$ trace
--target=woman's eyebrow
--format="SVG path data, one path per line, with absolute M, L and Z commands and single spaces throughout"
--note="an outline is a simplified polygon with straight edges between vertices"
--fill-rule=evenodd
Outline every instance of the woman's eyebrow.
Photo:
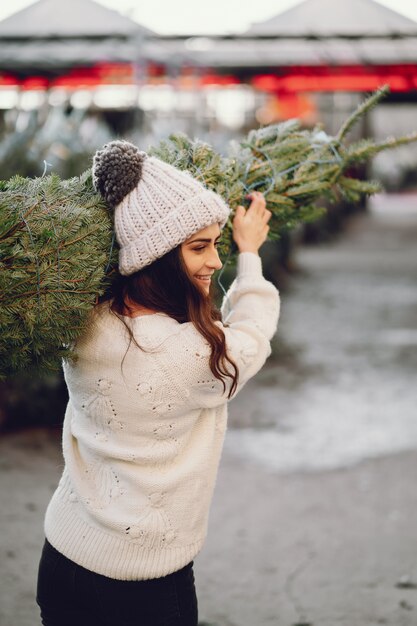
M 213 240 L 210 238 L 199 238 L 188 242 L 188 245 L 198 242 L 210 243 Z M 215 241 L 219 240 L 221 236 L 222 235 L 218 235 L 215 239 Z

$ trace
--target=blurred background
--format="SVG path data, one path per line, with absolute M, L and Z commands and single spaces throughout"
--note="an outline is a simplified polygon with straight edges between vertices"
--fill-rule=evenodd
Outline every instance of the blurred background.
M 417 469 L 416 315 L 417 143 L 378 155 L 360 174 L 380 180 L 387 192 L 355 207 L 345 202 L 328 206 L 327 215 L 316 223 L 300 227 L 277 242 L 265 244 L 262 254 L 267 277 L 282 290 L 281 326 L 268 365 L 232 404 L 221 477 L 211 522 L 219 542 L 209 543 L 201 557 L 202 617 L 215 626 L 316 625 L 417 624 L 417 572 L 416 495 L 406 479 Z M 3 1 L 0 8 L 0 179 L 56 172 L 65 179 L 89 169 L 94 151 L 112 138 L 126 138 L 145 150 L 177 130 L 205 140 L 224 152 L 230 140 L 242 138 L 250 129 L 297 117 L 307 129 L 322 121 L 327 134 L 335 134 L 345 119 L 370 92 L 387 83 L 391 94 L 356 126 L 350 138 L 399 136 L 417 130 L 417 9 L 413 2 L 361 0 L 264 0 L 242 5 L 236 0 L 201 5 L 185 0 L 152 2 L 72 0 Z M 8 532 L 0 549 L 3 572 L 0 590 L 0 626 L 23 626 L 37 624 L 32 582 L 41 541 L 43 510 L 61 470 L 59 436 L 67 398 L 62 375 L 40 376 L 31 370 L 0 384 L 0 485 L 5 503 L 0 518 Z M 255 500 L 256 520 L 242 514 L 248 494 Z M 330 500 L 322 502 L 323 489 L 328 489 Z M 301 518 L 307 522 L 297 527 L 292 522 Z M 219 576 L 229 582 L 220 589 Z M 246 572 L 236 582 L 235 571 Z M 356 519 L 349 504 L 356 503 Z M 241 518 L 231 522 L 238 508 Z M 334 551 L 323 550 L 327 541 Z

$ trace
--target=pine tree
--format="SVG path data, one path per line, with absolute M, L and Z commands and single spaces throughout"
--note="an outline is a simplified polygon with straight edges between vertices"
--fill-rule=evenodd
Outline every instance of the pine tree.
M 111 216 L 100 197 L 95 193 L 90 172 L 85 172 L 81 177 L 63 181 L 55 175 L 34 179 L 15 177 L 0 185 L 0 379 L 34 365 L 44 369 L 59 368 L 61 356 L 70 356 L 70 347 L 87 322 L 88 314 L 99 296 L 103 294 L 117 273 L 117 245 L 114 239 Z M 336 137 L 329 137 L 319 125 L 312 130 L 302 130 L 296 119 L 250 131 L 246 139 L 239 143 L 232 143 L 228 155 L 222 156 L 206 143 L 191 139 L 183 134 L 174 134 L 149 152 L 155 156 L 191 174 L 225 199 L 233 210 L 240 204 L 245 204 L 245 196 L 255 189 L 263 192 L 273 216 L 270 222 L 270 238 L 277 239 L 285 231 L 299 223 L 317 220 L 326 211 L 316 202 L 321 198 L 342 196 L 354 202 L 381 189 L 378 182 L 358 180 L 348 175 L 350 166 L 367 160 L 378 152 L 417 140 L 417 134 L 398 139 L 390 139 L 378 144 L 368 139 L 348 144 L 345 138 L 355 123 L 387 93 L 386 87 L 372 95 L 346 121 Z M 229 257 L 234 255 L 231 216 L 223 232 L 221 254 Z

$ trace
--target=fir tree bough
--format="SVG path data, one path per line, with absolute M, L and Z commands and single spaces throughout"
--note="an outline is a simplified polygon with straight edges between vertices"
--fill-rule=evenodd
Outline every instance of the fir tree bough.
M 104 290 L 109 282 L 105 270 L 108 263 L 112 237 L 111 217 L 93 187 L 90 173 L 63 182 L 57 175 L 34 179 L 15 177 L 0 186 L 0 378 L 35 365 L 47 370 L 59 367 L 60 357 L 68 355 L 68 347 L 81 330 L 98 294 Z
M 89 312 L 99 296 L 103 294 L 117 271 L 117 246 L 114 242 L 112 217 L 99 195 L 94 192 L 90 171 L 80 177 L 62 181 L 57 175 L 34 179 L 15 177 L 0 184 L 0 379 L 35 365 L 42 369 L 59 369 L 61 357 L 70 355 L 70 346 L 85 326 Z M 367 139 L 347 145 L 344 138 L 355 123 L 388 92 L 384 87 L 366 100 L 346 121 L 336 137 L 330 137 L 318 126 L 312 130 L 302 130 L 296 119 L 251 131 L 243 142 L 231 144 L 228 155 L 222 156 L 206 143 L 191 139 L 183 134 L 174 134 L 148 152 L 162 160 L 190 173 L 225 199 L 233 210 L 240 204 L 245 204 L 245 196 L 255 189 L 264 193 L 273 216 L 270 222 L 270 238 L 277 239 L 283 231 L 292 228 L 298 223 L 317 220 L 326 211 L 317 205 L 319 198 L 342 196 L 354 202 L 381 189 L 378 182 L 357 180 L 348 174 L 350 168 L 384 150 L 417 140 L 417 133 L 398 139 L 389 139 L 379 144 Z M 231 216 L 223 232 L 221 252 L 223 257 L 233 255 Z

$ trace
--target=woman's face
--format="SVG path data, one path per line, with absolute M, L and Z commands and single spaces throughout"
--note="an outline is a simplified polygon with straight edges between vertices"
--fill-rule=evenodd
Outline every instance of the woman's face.
M 193 278 L 196 284 L 203 288 L 204 292 L 208 294 L 209 292 L 212 276 L 215 270 L 219 270 L 222 266 L 217 250 L 217 246 L 221 235 L 220 226 L 216 223 L 197 232 L 181 245 L 181 252 L 186 267 L 189 273 Z

